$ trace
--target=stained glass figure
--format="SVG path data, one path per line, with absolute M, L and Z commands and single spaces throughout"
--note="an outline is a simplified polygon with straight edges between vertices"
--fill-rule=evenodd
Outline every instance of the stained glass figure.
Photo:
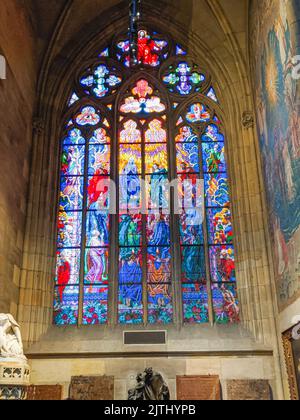
M 125 247 L 127 248 L 120 248 L 119 259 L 119 324 L 138 324 L 143 323 L 143 301 L 142 294 L 143 296 L 142 275 L 143 277 L 142 268 L 142 257 L 141 250 L 138 248 Z
M 148 286 L 148 320 L 149 324 L 166 325 L 172 323 L 173 319 L 173 315 L 172 294 L 170 286 L 167 284 L 152 284 Z
M 231 212 L 229 208 L 217 209 L 208 208 L 207 213 L 208 224 L 209 244 L 232 244 L 233 238 L 232 226 L 231 219 Z
M 209 124 L 211 125 L 208 125 L 202 137 L 202 141 L 205 142 L 224 142 L 224 135 L 219 132 L 219 128 L 214 124 Z
M 141 143 L 142 139 L 141 135 L 141 131 L 137 128 L 137 123 L 133 120 L 129 120 L 125 122 L 123 126 L 124 128 L 120 133 L 120 143 Z
M 211 172 L 215 173 L 222 172 L 226 172 L 225 151 L 224 143 L 202 143 L 203 161 L 203 168 L 204 172 Z
M 177 67 L 171 66 L 170 69 L 170 73 L 163 77 L 163 82 L 167 85 L 170 92 L 174 93 L 178 93 L 181 95 L 188 95 L 194 91 L 201 86 L 202 82 L 205 81 L 205 76 L 194 70 L 194 72 L 187 62 L 180 62 Z
M 86 76 L 81 79 L 80 82 L 83 87 L 88 89 L 88 93 L 89 92 L 98 98 L 103 98 L 110 93 L 115 93 L 112 89 L 116 87 L 122 83 L 122 79 L 116 72 L 115 68 L 111 69 L 104 65 L 98 65 L 93 72 L 89 71 Z
M 59 205 L 61 210 L 66 212 L 76 210 L 82 210 L 83 206 L 83 177 L 62 177 L 60 187 L 60 196 Z
M 61 175 L 66 176 L 84 175 L 85 151 L 85 146 L 69 145 L 71 146 L 64 146 L 62 151 L 61 162 Z
M 70 248 L 75 247 L 80 247 L 81 243 L 81 234 L 82 220 L 82 216 L 81 212 L 63 212 L 59 213 L 58 222 L 58 240 L 57 244 L 59 248 L 70 247 Z
M 158 39 L 155 35 L 151 36 L 146 30 L 140 30 L 138 36 L 138 60 L 139 64 L 141 64 L 152 67 L 156 67 L 160 65 L 161 61 L 160 57 L 163 57 L 165 59 L 169 56 L 164 53 L 168 45 L 167 41 Z M 124 64 L 128 67 L 130 66 L 130 45 L 129 40 L 119 42 L 117 46 L 121 53 L 119 56 L 120 61 L 124 60 Z
M 78 285 L 80 281 L 79 275 L 80 275 L 80 249 L 61 249 L 57 251 L 56 279 L 56 285 L 60 287 L 60 292 L 63 293 L 66 287 L 72 285 Z
M 84 278 L 86 284 L 96 284 L 107 285 L 109 281 L 108 270 L 109 269 L 108 250 L 107 248 L 87 248 L 85 258 L 85 280 Z M 101 243 L 101 239 L 99 236 L 99 232 L 94 231 L 89 235 L 92 237 L 91 241 L 91 245 L 94 245 L 96 243 Z
M 87 206 L 88 210 L 105 210 L 109 209 L 110 201 L 110 190 L 111 182 L 109 177 L 104 176 L 100 176 L 96 175 L 88 178 L 87 189 Z
M 78 129 L 71 129 L 73 130 L 69 130 L 68 135 L 64 138 L 63 143 L 65 145 L 85 145 L 85 140 L 82 136 L 82 134 L 80 130 Z
M 211 277 L 213 282 L 222 283 L 235 282 L 236 280 L 235 266 L 234 247 L 226 245 L 220 246 L 212 246 L 209 248 Z
M 89 151 L 89 162 L 88 175 L 108 175 L 110 171 L 110 146 L 106 144 L 96 145 L 90 146 Z
M 205 185 L 206 205 L 209 207 L 222 207 L 229 206 L 230 203 L 229 200 L 228 181 L 226 173 L 219 174 L 204 174 Z
M 145 139 L 146 143 L 162 143 L 167 141 L 167 134 L 166 130 L 162 128 L 162 122 L 157 119 L 153 119 L 149 124 L 149 128 L 146 132 L 145 135 Z
M 239 323 L 239 303 L 237 297 L 236 284 L 215 284 L 212 286 L 213 306 L 214 314 L 216 323 L 218 324 Z
M 161 99 L 157 96 L 153 96 L 153 89 L 149 85 L 149 83 L 143 79 L 138 81 L 136 87 L 132 91 L 133 96 L 125 97 L 125 103 L 120 106 L 120 111 L 125 114 L 139 114 L 160 113 L 164 112 L 166 109 L 165 105 L 161 103 Z
M 109 136 L 108 137 L 107 132 L 104 128 L 100 128 L 96 130 L 95 130 L 92 137 L 89 139 L 89 143 L 92 144 L 110 144 L 111 140 Z
M 186 117 L 187 121 L 191 123 L 206 122 L 208 122 L 211 118 L 211 116 L 209 112 L 206 107 L 203 104 L 197 103 L 195 104 L 194 104 L 190 107 Z

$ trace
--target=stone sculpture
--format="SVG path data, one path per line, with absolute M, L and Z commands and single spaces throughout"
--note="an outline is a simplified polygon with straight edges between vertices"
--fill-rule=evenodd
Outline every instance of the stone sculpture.
M 9 314 L 0 314 L 0 358 L 5 359 L 9 358 L 11 359 L 26 360 L 24 354 L 20 328 L 18 324 L 15 320 L 13 316 Z

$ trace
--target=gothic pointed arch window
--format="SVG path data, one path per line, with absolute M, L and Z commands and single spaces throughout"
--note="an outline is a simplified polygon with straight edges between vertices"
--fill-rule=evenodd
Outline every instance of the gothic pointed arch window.
M 56 268 L 54 302 L 54 324 L 59 325 L 101 325 L 117 323 L 121 325 L 171 325 L 175 323 L 198 324 L 212 322 L 225 324 L 238 322 L 239 316 L 235 270 L 231 212 L 225 146 L 225 136 L 218 115 L 218 99 L 209 74 L 191 61 L 183 47 L 167 37 L 145 29 L 139 32 L 138 67 L 130 68 L 129 40 L 125 36 L 114 39 L 109 47 L 99 53 L 97 59 L 84 67 L 69 96 L 61 139 L 60 188 L 58 216 Z

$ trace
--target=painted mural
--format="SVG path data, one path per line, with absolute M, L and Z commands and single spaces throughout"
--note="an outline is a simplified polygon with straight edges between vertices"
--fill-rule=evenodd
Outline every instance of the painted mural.
M 282 311 L 300 296 L 300 90 L 300 81 L 295 78 L 294 72 L 293 57 L 300 54 L 300 0 L 253 0 L 252 4 L 251 43 L 251 57 L 259 135 L 269 212 L 269 218 L 272 236 L 275 274 L 277 281 L 279 306 Z

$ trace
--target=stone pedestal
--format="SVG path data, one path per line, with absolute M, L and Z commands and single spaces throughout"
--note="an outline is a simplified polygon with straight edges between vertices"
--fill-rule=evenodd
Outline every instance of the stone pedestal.
M 29 385 L 30 373 L 30 369 L 28 364 L 26 360 L 19 360 L 0 359 L 0 400 L 25 400 L 27 395 L 27 388 Z

